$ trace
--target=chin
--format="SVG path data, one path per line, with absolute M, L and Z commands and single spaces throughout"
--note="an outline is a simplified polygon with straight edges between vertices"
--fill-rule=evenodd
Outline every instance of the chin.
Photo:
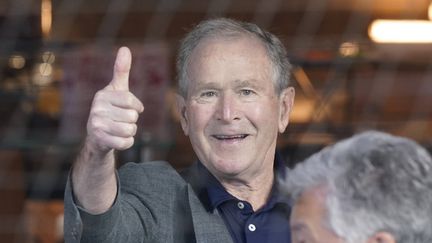
M 221 174 L 225 176 L 231 177 L 236 176 L 242 172 L 248 167 L 244 165 L 246 163 L 239 163 L 239 160 L 225 159 L 218 159 L 218 160 L 212 163 L 214 168 L 215 169 L 216 169 L 218 174 Z

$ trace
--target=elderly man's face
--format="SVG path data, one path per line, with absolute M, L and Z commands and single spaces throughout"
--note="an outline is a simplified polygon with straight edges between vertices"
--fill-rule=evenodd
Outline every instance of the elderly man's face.
M 193 52 L 191 57 L 188 71 L 189 83 L 187 99 L 180 98 L 179 107 L 182 114 L 182 126 L 185 134 L 189 136 L 194 150 L 201 161 L 212 173 L 219 177 L 251 178 L 271 167 L 273 163 L 277 134 L 285 130 L 293 100 L 294 92 L 292 88 L 283 91 L 281 98 L 276 94 L 274 86 L 271 65 L 264 46 L 257 39 L 245 37 L 241 38 L 217 39 L 208 39 L 198 45 Z
M 290 223 L 292 234 L 292 243 L 344 243 L 345 241 L 330 230 L 326 224 L 325 217 L 326 217 L 325 198 L 325 188 L 317 187 L 305 191 L 296 202 L 291 215 Z

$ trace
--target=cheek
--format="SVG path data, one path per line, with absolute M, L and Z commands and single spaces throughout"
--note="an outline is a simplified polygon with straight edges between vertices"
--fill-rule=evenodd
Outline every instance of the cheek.
M 191 105 L 188 114 L 189 120 L 190 126 L 189 124 L 189 129 L 191 133 L 196 133 L 202 131 L 210 121 L 213 114 L 211 107 L 205 107 L 197 105 Z
M 255 104 L 250 106 L 246 108 L 246 113 L 251 120 L 257 122 L 264 124 L 268 124 L 268 125 L 277 123 L 278 121 L 278 110 L 273 107 L 277 107 L 276 106 L 275 104 L 268 103 L 265 103 L 261 104 Z

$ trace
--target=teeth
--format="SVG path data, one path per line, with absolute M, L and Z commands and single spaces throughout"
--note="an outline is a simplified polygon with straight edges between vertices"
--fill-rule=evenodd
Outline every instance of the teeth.
M 248 135 L 243 134 L 241 135 L 216 135 L 214 136 L 218 139 L 239 139 L 244 138 Z

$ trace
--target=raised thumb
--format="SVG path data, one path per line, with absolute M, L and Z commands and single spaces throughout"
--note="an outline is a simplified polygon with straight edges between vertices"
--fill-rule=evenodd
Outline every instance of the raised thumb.
M 129 74 L 131 66 L 131 59 L 132 59 L 130 50 L 126 47 L 122 47 L 118 50 L 114 66 L 113 75 L 113 77 L 110 83 L 114 90 L 127 91 L 129 90 Z

